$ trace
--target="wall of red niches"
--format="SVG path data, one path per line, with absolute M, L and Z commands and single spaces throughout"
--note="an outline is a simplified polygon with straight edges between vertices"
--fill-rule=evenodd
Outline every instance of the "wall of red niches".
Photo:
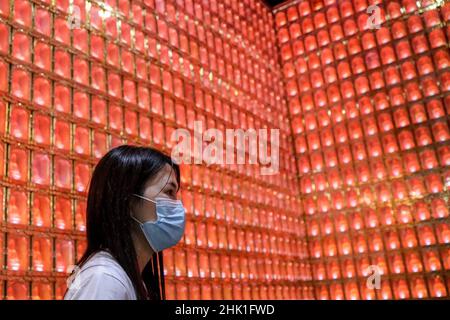
M 186 233 L 181 243 L 164 254 L 168 299 L 291 298 L 312 297 L 312 288 L 302 284 L 308 277 L 304 221 L 299 213 L 298 182 L 279 62 L 273 16 L 270 10 L 259 0 L 233 1 L 195 0 L 72 0 L 1 0 L 0 5 L 0 191 L 2 209 L 0 237 L 0 299 L 38 299 L 61 298 L 65 292 L 67 272 L 85 249 L 85 211 L 88 183 L 94 165 L 110 148 L 125 143 L 155 146 L 168 152 L 174 143 L 169 139 L 174 128 L 193 128 L 194 120 L 203 121 L 203 128 L 280 128 L 280 175 L 262 176 L 257 165 L 235 166 L 183 165 L 181 197 L 187 210 Z M 69 16 L 77 7 L 82 21 L 78 24 Z
M 234 1 L 230 0 L 13 0 L 0 2 L 0 249 L 0 299 L 61 299 L 66 288 L 67 273 L 85 248 L 85 207 L 89 177 L 96 162 L 112 147 L 125 143 L 155 146 L 169 153 L 173 145 L 170 135 L 175 128 L 193 129 L 193 120 L 202 121 L 205 128 L 280 128 L 280 174 L 269 176 L 260 175 L 260 165 L 183 165 L 181 197 L 187 210 L 186 233 L 180 244 L 164 253 L 168 299 L 230 299 L 399 298 L 448 296 L 450 287 L 449 170 L 449 26 L 449 6 L 437 1 L 294 1 L 272 10 L 257 0 Z M 364 30 L 368 4 L 378 3 L 384 23 L 380 30 Z M 379 265 L 382 272 L 381 290 L 367 290 L 368 265 Z M 72 29 L 70 14 L 79 8 L 81 23 Z
M 307 239 L 315 298 L 322 299 L 388 299 L 448 297 L 450 293 L 450 225 L 449 221 L 450 153 L 449 115 L 450 111 L 450 58 L 448 45 L 450 36 L 450 4 L 443 1 L 324 0 L 320 1 L 293 1 L 275 11 L 276 27 L 296 154 L 296 160 L 300 178 L 300 190 L 307 230 Z M 380 290 L 367 289 L 366 278 L 374 273 L 367 268 L 372 265 L 378 265 L 382 274 Z M 371 5 L 376 5 L 382 28 L 374 29 L 367 23 L 374 21 Z

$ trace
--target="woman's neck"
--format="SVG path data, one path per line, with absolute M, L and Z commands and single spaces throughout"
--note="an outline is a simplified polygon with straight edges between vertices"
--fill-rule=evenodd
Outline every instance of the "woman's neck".
M 141 274 L 146 266 L 150 260 L 153 254 L 154 253 L 147 253 L 137 252 L 137 255 L 139 270 Z
M 145 237 L 141 236 L 133 236 L 134 244 L 140 273 L 142 274 L 143 271 L 145 267 L 150 260 L 154 253 L 153 249 L 150 247 Z

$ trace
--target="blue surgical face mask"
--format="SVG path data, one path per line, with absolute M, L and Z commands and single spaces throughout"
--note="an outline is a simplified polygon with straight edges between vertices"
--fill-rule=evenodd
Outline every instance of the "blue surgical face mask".
M 138 222 L 149 244 L 156 253 L 176 245 L 180 240 L 183 235 L 185 227 L 185 210 L 181 201 L 167 198 L 157 198 L 154 200 L 135 194 L 133 195 L 156 204 L 156 213 L 157 217 L 156 221 L 151 221 L 141 222 L 132 216 L 135 221 Z

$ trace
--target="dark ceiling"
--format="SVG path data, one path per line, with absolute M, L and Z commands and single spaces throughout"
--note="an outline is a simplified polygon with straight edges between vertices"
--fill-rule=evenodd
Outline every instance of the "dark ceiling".
M 265 0 L 266 3 L 271 7 L 273 7 L 286 1 L 287 0 Z

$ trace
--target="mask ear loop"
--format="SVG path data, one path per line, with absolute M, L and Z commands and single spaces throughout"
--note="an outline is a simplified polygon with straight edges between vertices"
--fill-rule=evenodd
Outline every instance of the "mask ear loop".
M 155 293 L 161 301 L 161 291 L 159 278 L 160 278 L 159 274 L 158 265 L 158 254 L 155 253 L 152 258 L 153 275 L 155 287 L 156 288 L 153 288 L 158 290 L 158 292 L 155 292 Z
M 131 214 L 130 217 L 136 222 L 140 225 L 143 223 L 141 222 L 137 219 Z
M 157 202 L 151 199 L 137 194 L 132 194 L 135 196 L 140 198 L 154 203 L 155 205 L 156 203 Z
M 165 289 L 164 267 L 163 260 L 163 252 L 161 251 L 162 252 L 158 252 L 157 257 L 158 257 L 159 267 L 159 272 L 161 281 L 160 284 L 161 300 L 166 300 Z

